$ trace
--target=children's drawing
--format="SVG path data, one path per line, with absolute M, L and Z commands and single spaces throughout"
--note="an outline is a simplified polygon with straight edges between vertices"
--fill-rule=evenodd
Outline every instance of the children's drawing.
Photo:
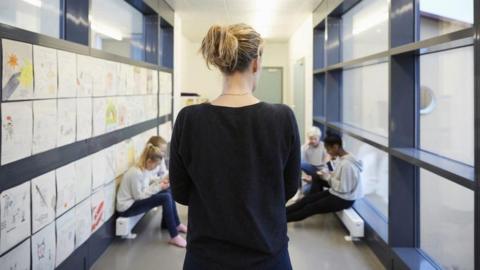
M 38 101 L 33 101 L 33 113 L 34 125 L 33 136 L 32 153 L 34 154 L 49 150 L 55 148 L 56 144 L 57 114 L 57 100 L 42 100 Z
M 159 126 L 159 135 L 164 138 L 167 142 L 169 142 L 171 141 L 172 129 L 172 122 L 170 121 Z
M 127 64 L 120 64 L 119 71 L 119 80 L 118 84 L 117 95 L 129 95 L 133 93 L 133 67 Z
M 104 186 L 105 206 L 104 217 L 104 221 L 107 221 L 114 215 L 115 211 L 115 205 L 116 185 L 115 181 L 112 181 Z
M 1 269 L 10 270 L 30 270 L 30 261 L 31 263 L 30 256 L 30 239 L 24 240 L 24 242 L 8 253 L 0 257 L 0 265 Z
M 62 51 L 57 51 L 58 63 L 58 97 L 76 97 L 77 93 L 77 58 L 75 54 L 70 52 Z
M 56 221 L 56 265 L 57 267 L 74 251 L 75 247 L 75 212 L 72 210 L 67 212 L 60 217 Z
M 51 270 L 55 268 L 56 245 L 55 226 L 55 222 L 53 222 L 32 236 L 31 242 L 32 248 L 31 247 L 32 266 L 32 270 Z
M 116 100 L 112 98 L 110 98 L 106 100 L 105 114 L 105 127 L 107 133 L 116 129 L 118 125 L 118 118 L 117 111 Z
M 172 88 L 172 77 L 171 73 L 163 72 L 160 71 L 159 74 L 160 93 L 163 94 L 171 94 L 173 89 Z
M 114 62 L 108 61 L 107 61 L 105 65 L 104 81 L 105 93 L 106 96 L 115 96 L 119 84 L 118 80 L 119 64 Z
M 61 146 L 75 142 L 76 130 L 76 120 L 77 114 L 76 109 L 77 103 L 76 99 L 58 99 L 58 110 L 57 115 L 58 113 L 57 132 L 57 147 Z
M 55 170 L 35 178 L 31 182 L 32 208 L 32 233 L 35 233 L 46 225 L 52 222 L 55 218 L 56 191 Z
M 92 215 L 91 211 L 91 201 L 89 196 L 88 198 L 78 204 L 75 208 L 75 248 L 77 248 L 83 244 L 90 236 L 91 232 L 91 219 Z
M 146 95 L 148 96 L 143 96 L 144 108 L 145 113 L 144 118 L 144 120 L 147 120 L 152 119 L 157 117 L 157 96 L 155 95 Z
M 135 95 L 140 95 L 145 93 L 146 91 L 146 75 L 143 79 L 143 75 L 144 73 L 142 68 L 137 66 L 134 66 L 133 69 L 133 88 L 134 86 L 133 93 Z M 142 80 L 145 79 L 145 85 Z M 145 88 L 145 89 L 143 88 L 144 86 Z
M 92 113 L 93 107 L 91 98 L 77 98 L 77 125 L 76 129 L 77 135 L 76 137 L 77 141 L 88 139 L 92 136 L 92 119 L 93 115 Z
M 20 102 L 2 103 L 1 106 L 2 114 L 1 112 L 2 119 L 1 123 L 2 127 L 1 158 L 1 164 L 4 165 L 11 162 L 30 156 L 32 152 L 33 122 L 33 118 L 32 101 L 26 101 L 24 102 Z
M 107 103 L 106 102 L 106 98 L 94 98 L 93 101 L 93 135 L 96 136 L 104 134 L 106 131 L 106 107 Z
M 100 189 L 93 194 L 92 193 L 91 202 L 91 212 L 92 220 L 91 231 L 92 233 L 102 226 L 104 221 L 105 205 L 104 193 L 103 188 L 100 188 Z
M 111 170 L 112 166 L 109 162 L 109 156 L 110 154 L 107 148 L 92 155 L 92 169 L 93 173 L 92 188 L 94 190 L 104 185 L 104 183 L 110 182 L 115 176 L 111 173 L 112 169 Z
M 31 99 L 33 96 L 33 75 L 32 46 L 31 44 L 3 39 L 2 44 L 3 59 L 2 64 L 3 69 L 2 84 L 3 87 L 2 92 L 2 100 L 14 100 Z
M 88 97 L 92 96 L 93 92 L 94 77 L 95 65 L 93 58 L 83 55 L 77 55 L 77 97 Z
M 102 59 L 94 58 L 92 58 L 93 64 L 93 77 L 94 81 L 93 86 L 93 96 L 98 97 L 105 96 L 106 82 L 106 80 L 105 82 L 107 72 L 106 71 L 106 61 Z
M 139 123 L 144 121 L 145 112 L 143 96 L 135 96 L 130 98 L 130 107 L 132 114 L 131 119 L 132 117 L 132 124 L 134 124 Z
M 57 201 L 56 206 L 56 216 L 58 217 L 70 209 L 75 205 L 75 171 L 74 162 L 67 165 L 57 169 L 56 172 Z
M 57 53 L 55 49 L 48 48 L 40 46 L 35 45 L 33 46 L 34 66 L 34 97 L 38 99 L 41 98 L 53 98 L 57 97 L 58 86 L 57 83 Z
M 150 70 L 152 78 L 152 93 L 154 94 L 158 94 L 159 90 L 159 83 L 158 72 L 155 70 Z
M 10 189 L 3 191 L 0 195 L 0 253 L 3 253 L 14 246 L 19 243 L 30 235 L 31 218 L 30 205 L 30 182 L 25 182 L 25 183 Z
M 117 97 L 117 114 L 118 128 L 121 128 L 129 126 L 128 110 L 127 99 L 124 97 Z
M 90 196 L 92 188 L 92 160 L 90 155 L 86 157 L 81 159 L 75 162 L 75 184 L 76 202 L 81 201 Z
M 172 108 L 172 96 L 169 94 L 160 94 L 159 97 L 159 102 L 160 106 L 159 111 L 160 111 L 159 116 L 164 116 L 170 114 L 171 114 Z

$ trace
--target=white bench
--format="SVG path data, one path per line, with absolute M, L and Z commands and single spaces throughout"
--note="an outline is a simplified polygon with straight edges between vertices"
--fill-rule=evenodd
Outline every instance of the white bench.
M 336 212 L 336 214 L 348 230 L 350 234 L 349 236 L 345 236 L 345 240 L 349 241 L 353 241 L 357 240 L 361 237 L 364 237 L 364 222 L 362 218 L 357 214 L 353 208 L 349 208 L 338 212 Z
M 125 239 L 135 239 L 137 235 L 133 233 L 132 234 L 132 230 L 145 214 L 149 213 L 147 212 L 143 213 L 136 216 L 128 217 L 118 217 L 116 220 L 116 236 L 119 236 Z M 155 211 L 160 210 L 161 212 L 160 208 L 155 207 L 150 211 Z

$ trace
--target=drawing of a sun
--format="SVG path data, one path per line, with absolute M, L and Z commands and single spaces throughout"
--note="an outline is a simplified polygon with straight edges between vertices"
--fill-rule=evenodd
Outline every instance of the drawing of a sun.
M 18 58 L 15 54 L 11 54 L 10 56 L 9 54 L 8 62 L 7 62 L 12 68 L 16 68 L 18 65 Z

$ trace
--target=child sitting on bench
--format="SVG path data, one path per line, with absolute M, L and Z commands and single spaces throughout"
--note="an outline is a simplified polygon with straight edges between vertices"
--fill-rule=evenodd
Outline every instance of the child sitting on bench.
M 357 160 L 354 156 L 343 149 L 342 139 L 337 135 L 333 134 L 325 137 L 324 144 L 327 152 L 332 159 L 338 159 L 336 167 L 332 173 L 318 172 L 322 179 L 323 185 L 329 189 L 316 193 L 307 195 L 297 202 L 287 207 L 287 221 L 289 222 L 302 220 L 315 214 L 335 212 L 346 209 L 351 207 L 356 200 L 362 197 L 362 187 L 360 173 L 362 169 L 361 162 Z
M 174 203 L 170 192 L 165 192 L 169 187 L 169 183 L 168 178 L 151 178 L 157 171 L 157 177 L 159 168 L 164 161 L 164 157 L 166 152 L 166 147 L 158 147 L 148 143 L 136 165 L 132 166 L 124 175 L 117 194 L 117 202 L 116 207 L 120 217 L 129 217 L 138 215 L 158 206 L 163 206 L 162 219 L 168 229 L 171 239 L 168 243 L 180 247 L 186 247 L 186 240 L 178 234 L 180 232 L 186 233 L 186 226 L 180 223 L 176 209 L 175 201 Z

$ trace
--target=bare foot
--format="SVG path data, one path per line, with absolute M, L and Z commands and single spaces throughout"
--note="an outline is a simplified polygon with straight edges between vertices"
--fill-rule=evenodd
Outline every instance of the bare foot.
M 177 226 L 177 228 L 178 232 L 183 233 L 187 233 L 187 226 L 183 224 L 181 224 Z
M 182 248 L 185 248 L 187 245 L 187 243 L 185 239 L 179 235 L 177 235 L 177 236 L 171 239 L 170 239 L 168 243 L 175 246 Z

